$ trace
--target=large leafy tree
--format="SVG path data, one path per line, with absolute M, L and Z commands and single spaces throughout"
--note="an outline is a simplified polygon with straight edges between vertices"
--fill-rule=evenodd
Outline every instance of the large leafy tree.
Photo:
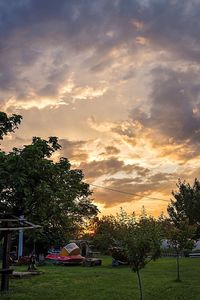
M 179 180 L 177 185 L 178 189 L 177 191 L 172 191 L 173 198 L 170 203 L 168 207 L 168 213 L 171 219 L 175 225 L 177 225 L 181 222 L 185 220 L 188 220 L 190 225 L 197 225 L 198 230 L 197 228 L 198 237 L 200 234 L 200 183 L 198 179 L 195 179 L 193 185 L 188 184 L 184 181 Z
M 42 225 L 42 229 L 36 238 L 41 237 L 46 245 L 60 243 L 64 242 L 67 238 L 76 233 L 79 228 L 85 220 L 97 214 L 97 207 L 91 202 L 89 185 L 83 182 L 83 174 L 81 170 L 75 169 L 71 169 L 71 166 L 67 158 L 61 158 L 57 163 L 50 159 L 53 153 L 61 148 L 56 137 L 50 137 L 47 141 L 38 137 L 34 137 L 31 144 L 27 145 L 22 148 L 15 148 L 9 153 L 0 152 L 0 211 L 13 214 L 18 216 L 23 215 L 29 220 L 35 223 Z

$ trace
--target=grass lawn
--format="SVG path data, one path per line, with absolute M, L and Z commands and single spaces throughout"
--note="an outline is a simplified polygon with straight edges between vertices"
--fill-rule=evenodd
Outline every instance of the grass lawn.
M 45 274 L 25 279 L 12 279 L 10 282 L 10 292 L 6 295 L 0 295 L 0 299 L 27 300 L 49 300 L 53 299 L 58 300 L 68 300 L 72 299 L 83 300 L 120 300 L 139 299 L 137 280 L 136 274 L 132 272 L 128 266 L 111 267 L 111 257 L 102 257 L 103 261 L 103 265 L 99 267 L 65 266 L 55 266 L 49 265 L 38 268 Z M 172 258 L 162 258 L 155 262 L 150 263 L 141 272 L 145 293 L 145 300 L 169 300 L 177 299 L 184 300 L 200 300 L 200 259 L 196 258 L 184 258 L 180 260 L 182 283 L 175 282 L 176 274 L 176 261 Z M 18 267 L 17 269 L 25 270 L 24 267 Z

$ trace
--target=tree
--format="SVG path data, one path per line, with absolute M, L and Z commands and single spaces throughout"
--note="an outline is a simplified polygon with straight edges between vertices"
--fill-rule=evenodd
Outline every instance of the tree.
M 18 126 L 21 122 L 22 116 L 20 115 L 13 114 L 12 116 L 8 117 L 6 113 L 2 112 L 0 112 L 0 139 L 2 140 L 4 135 L 6 135 L 11 132 L 14 132 L 15 129 L 19 127 Z
M 144 219 L 140 219 L 129 232 L 128 238 L 126 242 L 129 261 L 133 271 L 137 274 L 140 292 L 140 299 L 143 300 L 143 291 L 141 279 L 140 274 L 140 270 L 146 266 L 150 261 L 155 260 L 160 256 L 160 251 L 161 237 L 160 232 L 155 220 L 152 218 L 148 218 Z
M 114 247 L 117 247 L 121 245 L 120 238 L 121 240 L 121 234 L 123 235 L 125 231 L 126 225 L 127 222 L 131 222 L 131 220 L 133 221 L 135 217 L 135 214 L 128 215 L 121 207 L 119 214 L 118 212 L 116 216 L 110 215 L 94 218 L 91 223 L 91 230 L 93 233 L 93 242 L 96 247 L 102 252 L 104 253 L 108 253 L 108 249 L 109 250 Z
M 160 225 L 153 217 L 149 217 L 143 214 L 140 218 L 136 218 L 134 214 L 129 216 L 123 211 L 118 217 L 117 229 L 118 237 L 118 244 L 125 252 L 131 267 L 133 271 L 137 274 L 140 293 L 140 299 L 143 300 L 143 290 L 141 278 L 140 274 L 140 270 L 146 266 L 150 261 L 155 260 L 160 256 L 160 249 L 162 234 Z
M 31 144 L 27 145 L 20 149 L 15 147 L 9 154 L 0 151 L 0 211 L 13 214 L 18 216 L 23 215 L 28 219 L 34 223 L 42 225 L 42 231 L 38 233 L 34 239 L 40 237 L 46 245 L 65 242 L 68 237 L 77 232 L 77 229 L 81 226 L 85 219 L 88 219 L 97 214 L 98 210 L 96 206 L 91 202 L 89 185 L 83 182 L 83 171 L 76 169 L 71 169 L 71 165 L 67 158 L 62 158 L 57 162 L 53 162 L 50 158 L 53 153 L 61 148 L 56 137 L 50 137 L 47 141 L 38 137 L 34 137 Z
M 198 225 L 198 235 L 200 235 L 200 183 L 198 179 L 195 179 L 193 184 L 192 186 L 188 183 L 179 179 L 177 186 L 178 187 L 178 191 L 173 191 L 172 194 L 174 198 L 168 207 L 168 213 L 171 219 L 174 223 L 175 225 L 187 219 L 188 220 L 190 225 L 194 225 L 194 224 Z
M 96 248 L 103 253 L 108 253 L 108 250 L 114 245 L 116 227 L 115 224 L 116 224 L 116 220 L 114 216 L 110 215 L 108 216 L 104 216 L 100 218 L 98 218 L 98 217 L 92 220 L 93 234 L 93 243 Z
M 176 281 L 179 282 L 181 281 L 180 276 L 180 256 L 184 250 L 191 250 L 194 246 L 194 237 L 196 229 L 195 225 L 190 225 L 187 219 L 183 220 L 185 221 L 181 221 L 177 224 L 175 225 L 169 221 L 166 227 L 166 236 L 169 242 L 170 247 L 172 247 L 175 251 L 176 255 L 176 259 L 177 265 L 176 263 L 177 271 L 177 276 Z

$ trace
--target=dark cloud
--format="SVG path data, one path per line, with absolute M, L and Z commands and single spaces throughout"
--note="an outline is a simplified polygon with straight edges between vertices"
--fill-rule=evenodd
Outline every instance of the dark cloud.
M 66 157 L 70 160 L 81 161 L 87 161 L 88 155 L 88 153 L 83 149 L 87 142 L 85 141 L 70 141 L 66 139 L 60 139 L 59 141 L 62 147 L 61 151 L 60 152 L 61 156 Z
M 57 89 L 67 78 L 69 70 L 73 71 L 76 55 L 82 54 L 85 51 L 92 50 L 94 58 L 93 66 L 86 64 L 85 69 L 91 69 L 91 72 L 96 72 L 112 64 L 112 58 L 106 58 L 107 53 L 113 48 L 132 40 L 136 33 L 132 29 L 129 18 L 130 10 L 135 14 L 138 9 L 137 1 L 128 1 L 129 9 L 117 0 L 111 2 L 106 0 L 92 2 L 88 0 L 84 1 L 62 0 L 57 1 L 51 0 L 26 0 L 18 1 L 12 0 L 6 1 L 0 0 L 0 49 L 1 53 L 0 62 L 0 85 L 1 89 L 4 93 L 0 100 L 5 101 L 10 97 L 14 96 L 20 100 L 30 100 L 34 93 L 39 96 L 56 97 Z M 102 62 L 102 56 L 105 56 L 104 62 Z M 73 65 L 71 70 L 69 64 Z
M 143 179 L 137 177 L 135 178 L 121 178 L 123 179 L 110 178 L 104 181 L 104 187 L 108 188 L 108 190 L 99 188 L 94 188 L 94 195 L 98 200 L 98 202 L 103 204 L 107 207 L 112 207 L 118 204 L 122 204 L 128 202 L 136 201 L 140 201 L 141 199 L 146 197 L 150 197 L 152 193 L 157 192 L 170 195 L 172 187 L 173 186 L 171 182 L 165 181 L 161 182 L 157 181 L 146 181 Z M 150 199 L 146 198 L 147 201 L 154 205 L 159 201 L 155 199 Z M 167 198 L 163 196 L 164 201 Z M 120 193 L 116 191 L 122 192 Z
M 124 124 L 118 124 L 114 126 L 113 125 L 112 131 L 120 135 L 125 137 L 130 138 L 131 138 L 133 141 L 135 137 L 136 139 L 136 134 L 134 126 L 132 126 L 132 124 L 127 122 L 124 126 Z
M 105 60 L 104 60 L 100 62 L 99 63 L 92 66 L 90 70 L 92 71 L 90 72 L 97 73 L 101 72 L 103 71 L 110 66 L 111 66 L 112 62 L 111 59 L 107 59 Z M 88 62 L 88 60 L 84 62 L 85 66 Z
M 109 155 L 112 154 L 116 154 L 120 153 L 120 150 L 113 146 L 107 146 L 105 149 L 107 154 Z
M 145 176 L 149 173 L 149 169 L 143 167 L 138 165 L 139 164 L 127 164 L 127 165 L 122 161 L 114 157 L 111 157 L 108 159 L 97 161 L 93 161 L 85 163 L 81 163 L 79 167 L 83 169 L 84 173 L 88 179 L 93 180 L 101 176 L 108 176 L 113 175 L 117 173 L 125 173 L 129 175 L 133 173 L 135 173 L 139 176 Z
M 20 1 L 18 2 L 10 0 L 9 2 L 1 1 L 1 34 L 5 36 L 12 34 L 14 30 L 26 28 L 26 32 L 34 36 L 40 37 L 41 36 L 45 37 L 45 34 L 48 34 L 48 38 L 54 37 L 54 43 L 56 43 L 61 36 L 71 42 L 73 46 L 84 49 L 86 47 L 93 45 L 105 46 L 109 48 L 121 42 L 120 38 L 122 34 L 131 35 L 131 27 L 125 26 L 134 13 L 135 16 L 139 8 L 137 1 L 126 1 L 125 6 L 122 1 L 113 1 L 111 2 L 106 0 L 90 2 L 90 0 L 82 1 L 76 1 L 70 0 L 66 1 L 62 0 L 56 2 L 53 0 L 46 0 L 42 1 L 38 0 L 26 1 Z M 105 35 L 107 31 L 112 31 L 116 34 L 110 36 Z
M 124 165 L 124 163 L 123 162 L 118 160 L 115 158 L 110 158 L 110 159 L 98 161 L 94 161 L 87 163 L 81 163 L 79 167 L 83 170 L 86 177 L 87 178 L 91 179 L 95 180 L 94 179 L 107 174 L 112 175 L 119 171 L 121 171 Z
M 168 139 L 166 142 L 172 145 L 176 143 L 185 144 L 185 147 L 190 146 L 194 148 L 190 155 L 197 155 L 196 151 L 200 141 L 200 117 L 199 113 L 200 105 L 200 91 L 199 86 L 200 82 L 196 72 L 185 72 L 177 71 L 167 68 L 157 68 L 152 71 L 153 80 L 152 81 L 152 91 L 150 97 L 150 107 L 148 115 L 137 109 L 132 111 L 132 119 L 135 120 L 137 119 L 145 128 L 149 128 L 153 130 L 154 134 L 159 133 Z
M 176 0 L 178 1 L 170 0 L 155 1 L 151 0 L 146 8 L 142 16 L 142 20 L 146 23 L 146 29 L 145 34 L 157 48 L 169 51 L 173 55 L 179 59 L 184 59 L 199 62 L 200 56 L 199 48 L 200 48 L 199 34 L 200 26 L 199 18 L 200 10 L 199 1 Z
M 185 38 L 197 38 L 200 26 L 199 21 L 199 6 L 197 1 L 190 1 L 190 5 L 186 0 L 177 1 L 169 0 L 156 1 L 152 0 L 148 1 L 149 5 L 144 5 L 143 1 L 135 0 L 113 0 L 112 2 L 107 0 L 97 1 L 92 1 L 88 0 L 84 1 L 62 0 L 58 1 L 50 0 L 30 0 L 19 1 L 11 0 L 7 1 L 1 0 L 0 4 L 1 18 L 1 36 L 7 36 L 17 29 L 25 28 L 33 35 L 43 35 L 48 33 L 49 37 L 53 36 L 57 33 L 69 39 L 78 46 L 90 46 L 93 41 L 93 45 L 105 46 L 107 48 L 118 45 L 129 40 L 135 35 L 134 28 L 129 22 L 134 20 L 145 23 L 145 29 L 142 27 L 137 27 L 137 31 L 141 31 L 146 35 L 162 46 L 173 45 L 172 41 L 179 36 L 180 42 L 186 46 Z M 107 32 L 111 34 L 106 35 Z
M 123 81 L 126 81 L 132 78 L 136 75 L 136 70 L 135 72 L 134 67 L 130 67 L 126 74 L 123 75 L 122 78 Z
M 135 202 L 139 201 L 143 198 L 155 207 L 159 201 L 159 206 L 163 201 L 163 204 L 169 200 L 171 195 L 172 189 L 176 187 L 176 183 L 179 176 L 175 173 L 160 172 L 153 174 L 149 174 L 147 172 L 146 176 L 140 176 L 129 178 L 114 178 L 112 177 L 105 180 L 102 185 L 108 189 L 98 188 L 94 188 L 94 195 L 98 200 L 98 202 L 103 204 L 107 207 L 113 207 L 116 205 L 122 204 L 129 202 L 134 204 Z M 156 192 L 164 196 L 154 197 L 158 199 L 150 199 L 147 197 L 153 197 L 152 194 Z
M 155 174 L 149 176 L 147 180 L 149 181 L 147 182 L 156 183 L 160 183 L 158 184 L 165 182 L 169 182 L 169 181 L 173 182 L 177 181 L 178 176 L 177 175 L 176 173 L 169 173 L 163 172 L 159 172 Z
M 200 46 L 199 39 L 200 24 L 199 19 L 200 7 L 197 1 L 175 0 L 164 0 L 160 1 L 152 0 L 147 1 L 131 0 L 115 0 L 87 1 L 61 0 L 57 1 L 51 0 L 23 0 L 19 1 L 11 0 L 6 1 L 0 0 L 0 49 L 1 53 L 0 64 L 0 86 L 2 90 L 16 95 L 18 99 L 22 98 L 30 100 L 33 91 L 37 94 L 43 96 L 56 96 L 57 90 L 56 86 L 66 81 L 72 60 L 72 54 L 87 52 L 92 50 L 91 57 L 81 66 L 87 68 L 92 74 L 100 72 L 110 67 L 115 60 L 110 55 L 110 50 L 119 48 L 124 45 L 127 49 L 127 56 L 137 52 L 140 47 L 136 40 L 138 36 L 150 39 L 150 46 L 155 50 L 169 51 L 172 58 L 199 61 Z M 130 70 L 127 74 L 120 76 L 126 80 L 131 79 L 134 75 L 134 71 Z M 29 68 L 34 68 L 39 65 L 34 72 L 27 72 Z M 38 85 L 37 77 L 43 78 Z M 5 94 L 3 98 L 9 96 Z
M 106 147 L 105 148 L 105 152 L 103 152 L 99 155 L 108 156 L 114 156 L 120 153 L 120 151 L 117 147 L 113 146 L 108 146 Z

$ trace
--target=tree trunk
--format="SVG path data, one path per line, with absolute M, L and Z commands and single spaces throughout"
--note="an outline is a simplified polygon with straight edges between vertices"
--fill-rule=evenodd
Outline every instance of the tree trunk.
M 176 258 L 177 264 L 177 277 L 176 281 L 178 282 L 182 281 L 180 279 L 180 270 L 179 257 L 179 252 L 177 252 L 177 257 L 176 255 L 177 260 Z
M 145 299 L 143 297 L 143 292 L 141 280 L 139 270 L 137 270 L 136 273 L 137 273 L 138 281 L 140 292 L 140 300 L 141 300 Z
M 0 232 L 0 242 L 4 237 L 4 233 L 2 232 Z

